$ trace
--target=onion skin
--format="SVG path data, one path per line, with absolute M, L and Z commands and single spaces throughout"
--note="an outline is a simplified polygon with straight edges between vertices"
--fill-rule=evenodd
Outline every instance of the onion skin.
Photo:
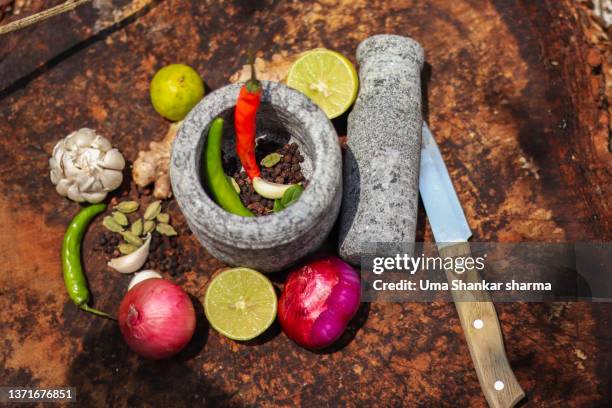
M 120 329 L 124 339 L 132 350 L 143 357 L 151 359 L 161 359 L 168 358 L 178 353 L 188 344 L 192 337 L 196 326 L 196 317 L 194 308 L 190 298 L 179 286 L 163 279 L 148 279 L 139 283 L 128 291 L 121 303 L 118 316 Z
M 316 350 L 324 348 L 335 342 L 344 332 L 348 323 L 355 315 L 360 305 L 360 281 L 359 276 L 351 266 L 336 257 L 329 257 L 311 262 L 291 272 L 288 277 L 279 301 L 278 314 L 280 325 L 287 336 L 303 347 Z

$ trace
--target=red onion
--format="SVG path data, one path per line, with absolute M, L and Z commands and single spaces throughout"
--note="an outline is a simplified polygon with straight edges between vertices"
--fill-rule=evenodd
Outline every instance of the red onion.
M 360 283 L 359 276 L 350 265 L 335 257 L 330 257 L 311 262 L 290 273 L 285 284 L 279 302 L 278 315 L 281 326 L 286 335 L 302 346 L 312 349 L 319 349 L 329 346 L 341 336 L 349 322 L 358 310 L 360 302 Z
M 131 349 L 143 357 L 154 359 L 161 359 L 173 356 L 185 347 L 193 335 L 196 325 L 195 311 L 189 296 L 178 286 L 163 279 L 148 279 L 139 283 L 129 290 L 121 303 L 119 310 L 119 323 L 121 332 L 125 340 Z

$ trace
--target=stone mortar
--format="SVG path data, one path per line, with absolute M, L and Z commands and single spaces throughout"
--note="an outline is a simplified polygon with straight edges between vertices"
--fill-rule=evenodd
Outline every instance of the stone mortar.
M 257 116 L 258 137 L 276 137 L 285 133 L 285 141 L 296 141 L 306 159 L 303 168 L 309 184 L 297 202 L 281 212 L 259 217 L 242 217 L 226 212 L 211 199 L 202 185 L 201 168 L 201 157 L 212 119 L 220 116 L 225 118 L 224 131 L 224 157 L 234 156 L 233 143 L 234 138 L 233 121 L 234 107 L 242 84 L 234 84 L 226 86 L 209 94 L 190 112 L 177 135 L 172 148 L 170 168 L 170 177 L 174 194 L 190 228 L 205 248 L 215 257 L 230 265 L 250 267 L 263 272 L 278 271 L 294 263 L 320 246 L 329 233 L 338 215 L 342 195 L 341 154 L 335 130 L 323 111 L 302 94 L 279 83 L 263 81 L 262 103 Z
M 414 242 L 418 204 L 418 182 L 420 159 L 422 120 L 421 109 L 421 89 L 420 74 L 424 60 L 423 49 L 417 42 L 409 38 L 395 35 L 375 35 L 363 41 L 357 49 L 357 59 L 360 66 L 360 91 L 354 107 L 348 118 L 348 132 L 344 171 L 344 193 L 339 236 L 339 254 L 348 262 L 359 265 L 362 257 L 375 251 L 381 252 L 376 243 L 387 243 L 386 250 L 393 252 L 398 248 L 408 253 Z

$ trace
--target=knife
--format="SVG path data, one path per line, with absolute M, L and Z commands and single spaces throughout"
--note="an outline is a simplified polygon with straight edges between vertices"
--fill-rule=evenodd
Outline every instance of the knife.
M 493 304 L 486 291 L 451 291 L 480 384 L 489 406 L 496 408 L 514 407 L 525 395 L 516 379 L 506 356 L 500 324 Z M 423 123 L 419 187 L 420 193 L 435 240 L 441 257 L 464 257 L 471 256 L 471 250 L 468 241 L 472 234 L 452 183 L 443 159 L 433 136 L 426 123 Z M 467 283 L 482 281 L 476 269 L 467 269 L 462 274 L 452 270 L 446 270 L 446 276 L 449 283 L 453 280 L 462 280 Z

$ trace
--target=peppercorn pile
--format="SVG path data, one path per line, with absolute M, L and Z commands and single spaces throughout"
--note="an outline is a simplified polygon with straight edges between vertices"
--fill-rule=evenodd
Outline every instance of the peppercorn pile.
M 281 184 L 294 184 L 301 183 L 305 188 L 308 182 L 303 176 L 300 163 L 305 161 L 296 143 L 286 144 L 275 151 L 280 156 L 280 160 L 274 164 L 267 167 L 264 165 L 261 171 L 261 177 L 269 181 Z M 262 216 L 271 213 L 274 205 L 274 200 L 266 199 L 262 197 L 254 191 L 253 187 L 245 171 L 234 173 L 234 178 L 240 188 L 240 197 L 243 204 L 257 216 Z
M 192 259 L 188 259 L 187 254 L 183 250 L 181 246 L 177 244 L 177 240 L 171 237 L 153 234 L 150 249 L 150 255 L 145 264 L 144 269 L 150 269 L 168 273 L 173 276 L 184 273 L 189 271 L 194 263 Z

